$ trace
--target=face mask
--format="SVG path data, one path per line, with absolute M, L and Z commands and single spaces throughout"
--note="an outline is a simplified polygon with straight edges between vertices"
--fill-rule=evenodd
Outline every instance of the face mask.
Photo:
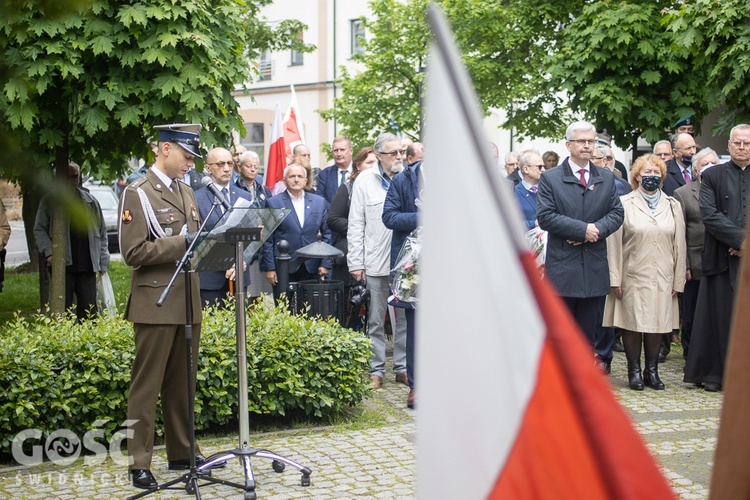
M 687 165 L 691 164 L 692 159 L 693 155 L 682 155 L 682 162 Z
M 653 175 L 651 176 L 643 176 L 641 180 L 641 185 L 643 189 L 649 192 L 655 191 L 660 187 L 662 179 L 658 176 Z

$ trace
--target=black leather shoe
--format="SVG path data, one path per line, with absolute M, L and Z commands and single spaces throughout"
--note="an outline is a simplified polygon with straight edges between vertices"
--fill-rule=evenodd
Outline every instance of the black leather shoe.
M 625 352 L 625 349 L 619 337 L 617 337 L 613 346 L 613 351 L 618 352 Z
M 190 459 L 181 459 L 181 460 L 168 461 L 168 466 L 169 470 L 190 470 Z M 199 453 L 196 457 L 196 467 L 200 467 L 207 461 L 206 457 Z M 226 461 L 221 461 L 211 467 L 211 469 L 222 468 L 226 466 Z
M 705 383 L 704 386 L 704 390 L 707 392 L 717 392 L 721 391 L 721 385 L 717 383 Z
M 129 472 L 131 476 L 132 480 L 132 485 L 137 488 L 144 489 L 153 489 L 158 487 L 158 483 L 152 474 L 150 470 L 146 469 L 131 469 Z

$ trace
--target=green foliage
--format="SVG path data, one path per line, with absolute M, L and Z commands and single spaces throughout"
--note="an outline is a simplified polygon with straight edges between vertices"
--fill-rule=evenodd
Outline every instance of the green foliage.
M 569 105 L 572 110 L 585 115 L 600 128 L 605 128 L 619 144 L 630 144 L 639 135 L 651 142 L 661 139 L 676 117 L 691 112 L 701 116 L 707 112 L 701 76 L 691 71 L 691 60 L 670 49 L 671 35 L 662 28 L 664 3 L 643 0 L 634 2 L 598 1 L 585 6 L 581 14 L 566 28 L 560 47 L 550 58 L 550 92 L 564 91 L 570 96 Z
M 750 122 L 750 88 L 746 85 L 750 74 L 750 26 L 748 22 L 748 5 L 746 1 L 736 0 L 693 0 L 689 2 L 678 3 L 665 15 L 665 25 L 673 37 L 673 44 L 678 52 L 691 60 L 692 71 L 699 75 L 703 83 L 707 88 L 706 96 L 709 109 L 720 108 L 721 112 L 715 131 L 726 133 L 736 124 Z
M 260 7 L 271 0 L 199 0 L 188 2 L 174 2 L 170 0 L 136 0 L 125 2 L 110 0 L 70 1 L 50 12 L 50 2 L 12 0 L 13 8 L 4 9 L 0 22 L 0 112 L 4 117 L 0 135 L 14 146 L 16 153 L 36 149 L 35 165 L 52 164 L 55 148 L 68 146 L 71 158 L 102 177 L 111 177 L 124 169 L 126 160 L 134 154 L 146 157 L 148 139 L 154 124 L 177 121 L 200 123 L 206 128 L 202 138 L 207 145 L 226 144 L 231 129 L 243 129 L 233 93 L 236 83 L 251 82 L 257 72 L 254 63 L 261 51 L 293 47 L 307 52 L 313 47 L 299 43 L 295 35 L 304 25 L 297 21 L 286 21 L 272 26 L 258 15 Z M 18 176 L 28 164 L 0 166 L 3 176 Z
M 36 428 L 48 433 L 65 427 L 80 436 L 93 427 L 96 420 L 107 419 L 103 429 L 108 439 L 126 418 L 127 395 L 133 354 L 132 325 L 120 317 L 98 319 L 78 325 L 71 317 L 54 320 L 44 316 L 31 319 L 17 318 L 0 330 L 0 453 L 10 453 L 11 439 L 22 429 Z M 345 409 L 358 404 L 369 391 L 369 371 L 370 341 L 360 333 L 345 329 L 332 321 L 290 316 L 282 306 L 273 308 L 259 304 L 250 309 L 247 318 L 248 400 L 251 414 L 280 416 L 298 413 L 317 418 L 331 418 Z M 234 332 L 234 311 L 209 309 L 205 313 L 202 327 L 196 398 L 196 426 L 198 430 L 225 424 L 238 417 L 237 393 L 236 344 Z

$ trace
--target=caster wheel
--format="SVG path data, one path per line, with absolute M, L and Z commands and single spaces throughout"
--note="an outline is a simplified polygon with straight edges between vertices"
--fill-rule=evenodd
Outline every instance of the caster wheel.
M 301 486 L 305 487 L 310 486 L 311 483 L 309 475 L 303 475 L 301 479 Z
M 188 495 L 194 495 L 195 491 L 195 486 L 193 482 L 191 481 L 186 484 L 185 490 Z
M 250 492 L 245 492 L 244 496 L 244 500 L 256 500 L 257 496 L 255 491 L 248 491 Z
M 285 464 L 282 462 L 275 460 L 273 461 L 272 462 L 272 467 L 275 472 L 280 473 L 284 471 L 285 469 Z

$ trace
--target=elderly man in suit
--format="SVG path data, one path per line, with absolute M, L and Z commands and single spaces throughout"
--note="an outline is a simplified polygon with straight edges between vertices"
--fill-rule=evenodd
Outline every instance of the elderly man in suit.
M 330 204 L 339 186 L 345 182 L 352 170 L 352 158 L 353 150 L 349 138 L 343 136 L 339 136 L 334 139 L 332 143 L 332 152 L 334 160 L 334 164 L 320 171 L 316 188 L 316 193 L 322 197 Z M 403 153 L 405 153 L 405 148 L 403 148 Z
M 687 279 L 682 298 L 682 309 L 681 313 L 682 329 L 681 343 L 683 347 L 683 357 L 687 360 L 689 349 L 693 322 L 699 287 L 702 275 L 701 258 L 705 229 L 700 213 L 699 198 L 701 171 L 719 163 L 718 155 L 710 148 L 704 148 L 692 158 L 693 175 L 697 182 L 692 182 L 675 190 L 674 197 L 681 204 L 686 224 L 687 256 L 688 265 L 687 270 Z
M 617 192 L 614 175 L 606 169 L 596 168 L 590 160 L 595 148 L 596 130 L 592 124 L 585 122 L 573 122 L 566 130 L 566 146 L 570 154 L 558 168 L 553 169 L 541 176 L 537 197 L 537 219 L 540 227 L 548 232 L 546 267 L 547 276 L 565 302 L 594 349 L 599 367 L 608 372 L 611 364 L 614 336 L 602 327 L 603 312 L 606 297 L 610 291 L 606 238 L 623 224 L 624 211 Z
M 667 161 L 667 177 L 665 178 L 662 190 L 671 197 L 676 189 L 694 180 L 692 173 L 692 157 L 696 152 L 696 144 L 694 138 L 689 133 L 679 133 L 672 136 L 671 140 L 673 159 Z
M 291 282 L 314 279 L 328 274 L 331 268 L 331 259 L 309 259 L 303 262 L 296 260 L 296 251 L 301 248 L 316 241 L 319 231 L 325 243 L 331 243 L 331 233 L 326 224 L 329 204 L 322 197 L 303 191 L 308 177 L 306 170 L 302 165 L 293 164 L 286 167 L 284 174 L 284 180 L 287 185 L 287 190 L 269 199 L 267 208 L 291 208 L 291 213 L 284 219 L 276 230 L 264 244 L 261 271 L 265 271 L 267 280 L 274 288 L 274 295 L 279 296 L 275 257 L 277 250 L 276 243 L 285 239 L 289 244 L 291 258 L 289 280 Z
M 190 417 L 192 410 L 188 394 L 187 362 L 185 338 L 186 321 L 192 326 L 192 377 L 195 382 L 202 317 L 199 298 L 199 285 L 196 279 L 191 280 L 192 300 L 192 317 L 187 317 L 185 294 L 187 277 L 177 279 L 162 308 L 155 306 L 175 271 L 175 262 L 181 258 L 199 229 L 201 220 L 193 190 L 180 181 L 194 164 L 194 157 L 200 157 L 199 125 L 166 125 L 159 127 L 158 147 L 159 151 L 154 164 L 145 175 L 128 186 L 121 195 L 119 228 L 120 248 L 124 262 L 132 268 L 131 287 L 124 318 L 134 323 L 135 357 L 133 361 L 127 411 L 128 421 L 133 422 L 127 443 L 133 487 L 149 489 L 159 486 L 150 469 L 154 445 L 154 430 L 157 399 L 161 396 L 168 466 L 173 470 L 187 469 L 190 465 Z M 205 460 L 196 445 L 196 464 L 201 465 Z
M 223 148 L 214 148 L 208 152 L 206 159 L 206 168 L 212 182 L 230 205 L 234 205 L 238 199 L 244 199 L 249 203 L 253 202 L 248 192 L 241 189 L 231 182 L 234 165 L 231 152 Z M 224 300 L 230 291 L 230 281 L 234 280 L 234 267 L 224 271 L 205 271 L 199 273 L 201 302 L 204 305 L 226 306 Z M 216 202 L 217 206 L 209 216 L 212 207 L 215 203 L 215 196 L 207 189 L 200 189 L 195 194 L 202 220 L 207 220 L 206 227 L 210 231 L 225 213 L 224 207 Z M 245 287 L 250 284 L 250 274 L 246 272 L 244 278 Z
M 537 204 L 536 200 L 539 180 L 545 169 L 544 163 L 541 156 L 537 153 L 533 152 L 529 152 L 522 155 L 519 160 L 520 166 L 518 170 L 521 172 L 522 179 L 520 183 L 515 186 L 515 195 L 524 217 L 527 229 L 535 228 L 536 222 Z

